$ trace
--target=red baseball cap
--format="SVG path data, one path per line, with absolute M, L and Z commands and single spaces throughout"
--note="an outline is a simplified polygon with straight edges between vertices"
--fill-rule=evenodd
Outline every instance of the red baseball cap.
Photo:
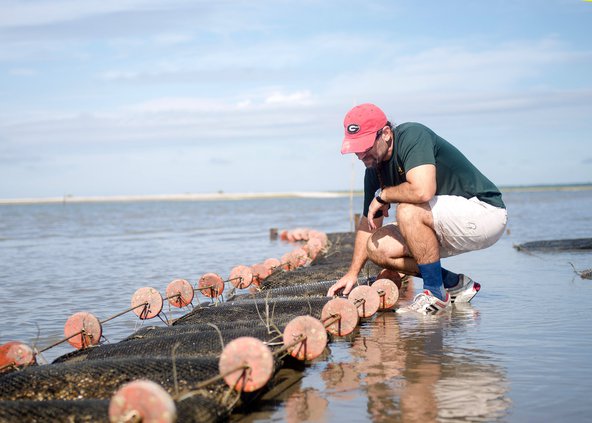
M 385 126 L 388 120 L 383 111 L 376 105 L 370 103 L 366 103 L 354 107 L 345 115 L 344 123 L 345 137 L 342 144 L 341 152 L 342 154 L 363 152 L 372 147 L 375 141 L 377 132 Z

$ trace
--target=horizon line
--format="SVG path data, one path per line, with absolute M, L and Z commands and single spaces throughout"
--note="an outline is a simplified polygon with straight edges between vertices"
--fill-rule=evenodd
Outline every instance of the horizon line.
M 154 201 L 232 201 L 256 199 L 299 198 L 336 198 L 362 195 L 364 191 L 327 190 L 329 191 L 302 191 L 280 192 L 261 192 L 229 193 L 222 191 L 212 193 L 153 194 L 141 195 L 114 195 L 92 196 L 77 196 L 70 194 L 52 197 L 29 197 L 0 199 L 0 205 L 54 204 L 79 203 L 133 202 Z M 592 190 L 592 183 L 576 183 L 572 184 L 499 186 L 500 192 L 516 192 L 564 190 Z

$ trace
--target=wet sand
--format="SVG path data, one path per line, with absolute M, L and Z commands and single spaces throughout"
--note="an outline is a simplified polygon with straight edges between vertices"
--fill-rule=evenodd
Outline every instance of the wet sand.
M 172 201 L 220 201 L 274 199 L 283 198 L 335 198 L 364 195 L 361 191 L 294 191 L 290 192 L 263 192 L 229 193 L 224 192 L 210 193 L 155 194 L 147 195 L 122 195 L 100 196 L 86 196 L 68 195 L 53 197 L 0 198 L 0 205 L 46 204 L 79 203 L 102 203 Z M 577 184 L 573 185 L 560 185 L 518 186 L 502 187 L 501 192 L 530 192 L 553 191 L 573 191 L 592 190 L 592 184 Z
M 198 194 L 194 193 L 178 194 L 146 195 L 95 196 L 81 196 L 67 195 L 60 197 L 42 197 L 38 198 L 34 197 L 7 199 L 0 199 L 0 205 L 54 204 L 100 203 L 144 202 L 177 201 L 224 201 L 247 200 L 281 199 L 292 198 L 331 198 L 348 197 L 351 193 L 339 192 L 322 192 L 268 192 L 246 193 L 208 193 Z

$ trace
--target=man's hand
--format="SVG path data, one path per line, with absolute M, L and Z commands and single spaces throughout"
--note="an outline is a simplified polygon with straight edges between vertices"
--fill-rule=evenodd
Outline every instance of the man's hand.
M 377 229 L 376 225 L 374 221 L 374 217 L 379 210 L 382 210 L 383 216 L 388 217 L 389 216 L 388 211 L 390 207 L 390 204 L 382 204 L 378 202 L 375 197 L 372 201 L 369 207 L 368 216 L 368 222 L 369 228 L 373 231 Z
M 358 281 L 357 275 L 351 275 L 348 273 L 339 280 L 333 285 L 328 289 L 327 296 L 331 297 L 337 295 L 336 292 L 343 289 L 343 294 L 346 295 L 351 291 L 353 287 Z

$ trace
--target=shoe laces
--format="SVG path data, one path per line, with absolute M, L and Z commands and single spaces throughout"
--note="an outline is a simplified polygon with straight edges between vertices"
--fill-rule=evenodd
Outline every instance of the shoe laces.
M 422 309 L 431 304 L 430 300 L 429 295 L 423 292 L 421 292 L 415 296 L 413 302 L 408 307 L 412 310 L 417 311 Z

